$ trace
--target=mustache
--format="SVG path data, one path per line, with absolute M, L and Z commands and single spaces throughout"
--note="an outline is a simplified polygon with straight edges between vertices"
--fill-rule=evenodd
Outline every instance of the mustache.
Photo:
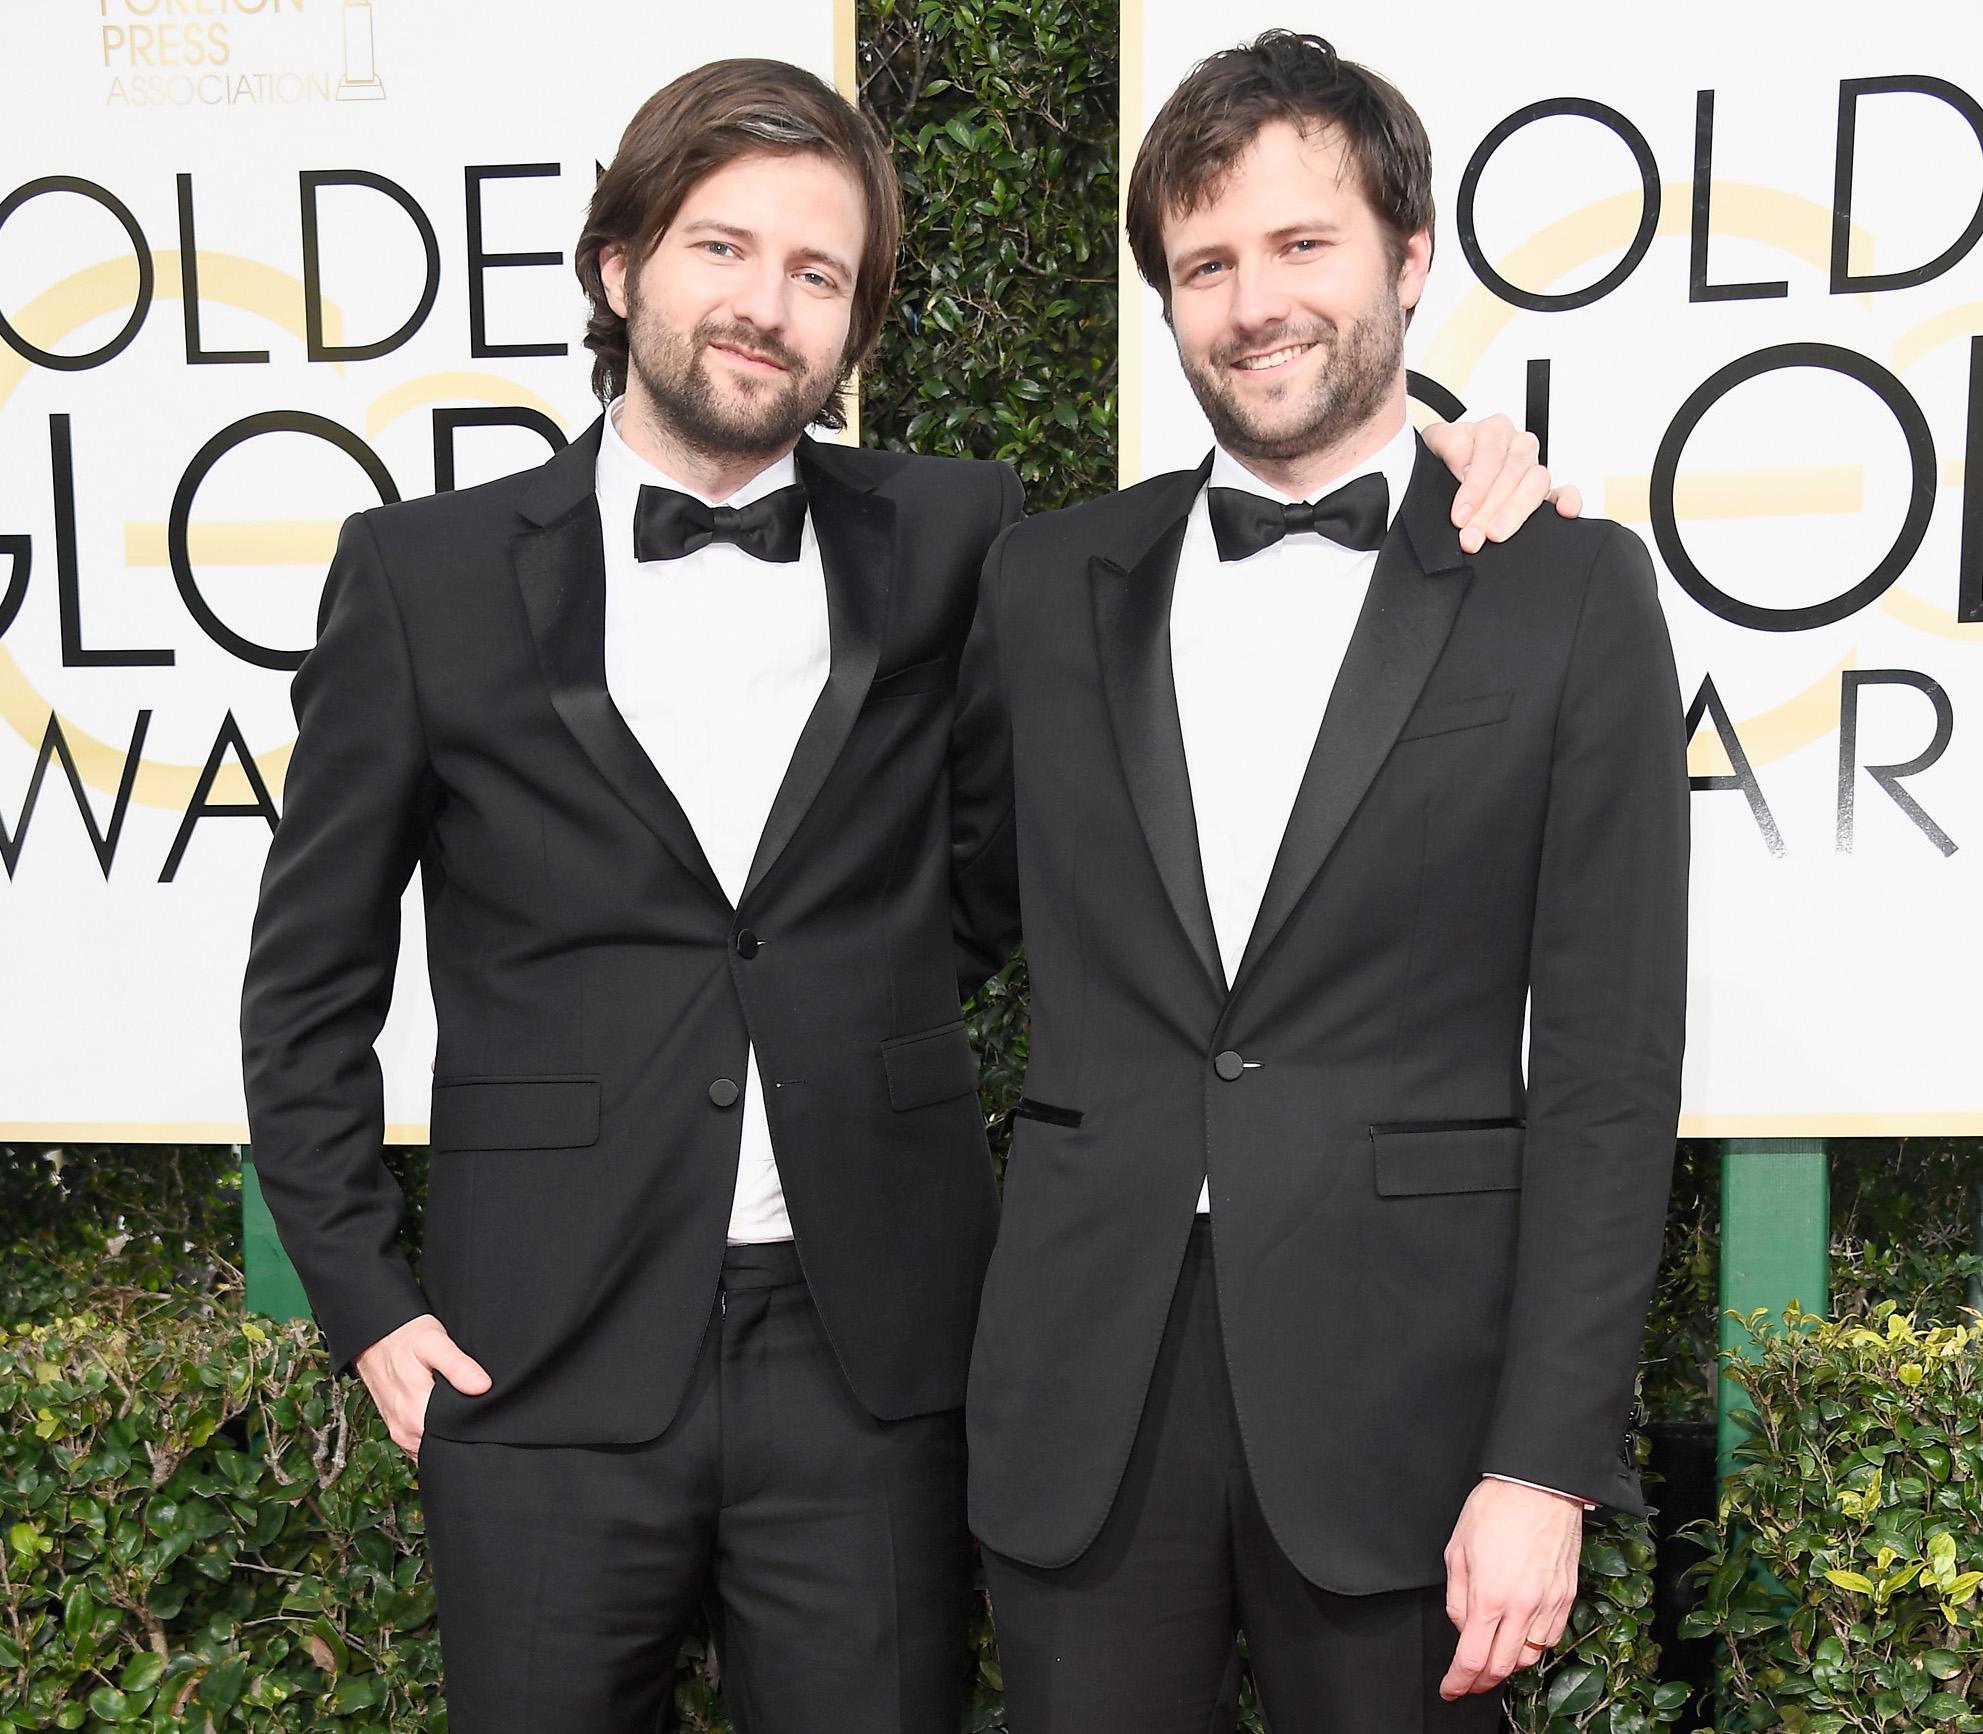
M 1222 342 L 1209 357 L 1215 366 L 1228 366 L 1247 356 L 1265 353 L 1295 344 L 1318 344 L 1331 342 L 1338 336 L 1334 322 L 1324 320 L 1300 327 L 1287 325 Z
M 697 326 L 694 335 L 698 348 L 706 348 L 718 343 L 734 347 L 771 361 L 792 373 L 803 376 L 808 370 L 802 357 L 776 337 L 744 327 L 706 321 Z

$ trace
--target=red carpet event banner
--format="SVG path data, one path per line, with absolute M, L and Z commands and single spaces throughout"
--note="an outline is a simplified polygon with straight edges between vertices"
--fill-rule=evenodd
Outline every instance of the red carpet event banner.
M 0 21 L 0 857 L 0 1138 L 210 1141 L 244 1137 L 236 1011 L 249 922 L 292 739 L 289 677 L 312 641 L 319 588 L 343 516 L 375 503 L 473 483 L 539 462 L 591 419 L 583 301 L 568 263 L 593 182 L 639 103 L 679 72 L 719 55 L 773 52 L 853 90 L 853 0 L 757 0 L 741 9 L 623 0 L 559 9 L 509 0 L 38 0 Z M 422 1140 L 432 1045 L 416 891 L 407 900 L 405 962 L 385 1043 L 392 1138 Z
M 1707 1136 L 1983 1132 L 1983 1067 L 1976 1059 L 1974 996 L 1983 972 L 1983 10 L 1916 0 L 1882 6 L 1741 7 L 1684 0 L 1649 12 L 1551 0 L 1496 14 L 1454 0 L 1333 8 L 1131 0 L 1124 7 L 1124 165 L 1163 98 L 1197 59 L 1275 25 L 1315 30 L 1398 85 L 1422 114 L 1434 143 L 1438 217 L 1431 283 L 1406 339 L 1415 399 L 1426 414 L 1507 412 L 1542 438 L 1551 468 L 1654 550 L 1688 709 L 1694 826 L 1692 983 L 1684 1131 Z M 1177 366 L 1156 296 L 1137 280 L 1124 248 L 1123 480 L 1196 464 L 1210 437 Z

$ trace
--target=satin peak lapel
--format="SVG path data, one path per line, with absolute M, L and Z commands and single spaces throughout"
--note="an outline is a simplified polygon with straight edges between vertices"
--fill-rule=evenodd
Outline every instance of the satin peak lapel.
M 603 542 L 594 486 L 601 424 L 546 463 L 520 504 L 526 525 L 515 542 L 514 563 L 526 613 L 553 704 L 568 729 L 608 783 L 714 899 L 730 907 L 682 807 L 609 697 L 604 674 L 605 582 Z
M 830 671 L 824 688 L 802 731 L 766 821 L 748 875 L 744 896 L 748 898 L 774 867 L 813 804 L 842 751 L 864 704 L 877 666 L 893 580 L 896 508 L 838 449 L 805 438 L 795 452 L 824 571 L 830 634 Z
M 1170 611 L 1188 515 L 1209 471 L 1210 459 L 1197 472 L 1171 477 L 1172 489 L 1153 500 L 1154 540 L 1126 566 L 1103 555 L 1092 558 L 1090 576 L 1101 671 L 1119 756 L 1131 798 L 1170 902 L 1198 961 L 1222 996 L 1226 983 L 1204 877 L 1171 661 Z
M 1457 483 L 1420 442 L 1407 495 L 1380 550 L 1366 598 L 1326 708 L 1234 985 L 1236 990 L 1255 970 L 1335 847 L 1394 744 L 1443 650 L 1473 577 L 1448 516 Z

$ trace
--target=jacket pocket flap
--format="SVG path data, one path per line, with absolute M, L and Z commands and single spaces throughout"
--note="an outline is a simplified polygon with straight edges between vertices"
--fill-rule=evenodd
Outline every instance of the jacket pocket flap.
M 583 1148 L 597 1143 L 600 1120 L 600 1082 L 595 1076 L 485 1078 L 437 1080 L 433 1089 L 429 1147 L 445 1151 Z
M 960 1020 L 934 1030 L 881 1043 L 891 1109 L 900 1112 L 952 1099 L 976 1090 L 976 1067 L 964 1022 Z
M 1515 1189 L 1522 1185 L 1525 1131 L 1520 1124 L 1460 1124 L 1446 1127 L 1396 1128 L 1372 1126 L 1377 1191 L 1381 1196 L 1394 1197 Z
M 1420 707 L 1409 720 L 1397 738 L 1402 741 L 1499 722 L 1510 714 L 1514 694 L 1511 690 Z

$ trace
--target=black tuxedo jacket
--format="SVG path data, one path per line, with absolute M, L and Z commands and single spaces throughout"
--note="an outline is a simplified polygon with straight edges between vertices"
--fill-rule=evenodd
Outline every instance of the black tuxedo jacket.
M 1486 1471 L 1642 1510 L 1627 1435 L 1637 1351 L 1659 1248 L 1677 1115 L 1684 1003 L 1687 788 L 1676 678 L 1647 553 L 1618 526 L 1540 514 L 1512 540 L 1464 558 L 1448 516 L 1455 484 L 1422 448 L 1332 694 L 1237 980 L 1226 990 L 1202 874 L 1170 665 L 1169 608 L 1186 517 L 1206 472 L 1174 474 L 1011 530 L 991 553 L 959 700 L 964 728 L 996 746 L 959 776 L 960 805 L 1019 882 L 1033 995 L 1030 1061 L 974 1355 L 969 1404 L 973 1527 L 994 1549 L 1046 1567 L 1081 1555 L 1106 1517 L 1133 1440 L 1199 1191 L 1209 1173 L 1222 1327 L 1249 1464 L 1276 1539 L 1315 1584 L 1353 1594 L 1435 1583 L 1464 1496 Z M 1524 1004 L 1534 994 L 1528 1086 L 1521 1071 Z M 1009 778 L 1017 821 L 999 833 L 995 815 Z
M 1009 468 L 801 442 L 798 455 L 826 575 L 832 668 L 772 808 L 739 909 L 727 902 L 680 807 L 608 697 L 604 673 L 604 566 L 594 484 L 599 427 L 539 468 L 486 486 L 370 511 L 348 522 L 324 591 L 319 640 L 293 685 L 300 730 L 256 918 L 242 1017 L 255 1160 L 276 1222 L 339 1362 L 430 1308 L 494 1380 L 480 1398 L 438 1384 L 426 1424 L 441 1436 L 525 1442 L 621 1442 L 657 1436 L 673 1415 L 715 1297 L 736 1173 L 747 1044 L 756 1045 L 776 1157 L 810 1290 L 853 1389 L 876 1416 L 897 1417 L 958 1406 L 996 1207 L 953 949 L 947 781 L 955 675 L 986 547 L 1021 507 Z M 381 1087 L 373 1048 L 393 983 L 402 890 L 420 865 L 438 1036 L 423 1263 L 418 1281 L 392 1248 L 402 1202 L 381 1161 Z

